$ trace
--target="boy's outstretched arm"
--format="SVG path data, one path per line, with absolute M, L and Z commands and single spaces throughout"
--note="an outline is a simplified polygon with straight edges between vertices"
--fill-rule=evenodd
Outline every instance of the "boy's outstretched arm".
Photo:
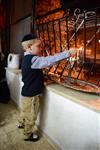
M 51 66 L 60 61 L 61 60 L 65 59 L 69 57 L 70 57 L 70 52 L 69 51 L 66 51 L 59 53 L 52 56 L 51 55 L 46 57 L 41 56 L 43 57 L 35 56 L 32 58 L 32 63 L 31 68 L 34 69 L 40 69 L 45 68 L 49 66 Z

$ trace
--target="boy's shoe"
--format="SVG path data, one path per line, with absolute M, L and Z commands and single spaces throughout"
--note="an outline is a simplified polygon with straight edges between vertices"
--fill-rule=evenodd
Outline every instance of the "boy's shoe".
M 17 127 L 20 129 L 24 129 L 24 125 L 18 125 Z
M 28 141 L 36 142 L 40 139 L 38 134 L 34 133 L 33 133 L 27 138 L 23 140 Z

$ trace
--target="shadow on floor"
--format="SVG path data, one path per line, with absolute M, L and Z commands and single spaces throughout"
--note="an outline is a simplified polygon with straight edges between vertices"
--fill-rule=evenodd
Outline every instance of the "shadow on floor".
M 19 113 L 16 107 L 12 101 L 11 100 L 8 104 L 4 104 L 0 103 L 0 150 L 54 150 L 54 149 L 47 141 L 43 136 L 39 141 L 35 143 L 31 142 L 26 142 L 23 140 L 24 136 L 23 138 L 23 133 L 21 129 L 19 130 L 17 127 L 17 119 L 19 115 Z

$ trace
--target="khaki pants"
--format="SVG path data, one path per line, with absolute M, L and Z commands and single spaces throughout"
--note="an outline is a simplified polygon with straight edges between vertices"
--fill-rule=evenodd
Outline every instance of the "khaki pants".
M 23 97 L 22 101 L 21 102 L 22 109 L 21 110 L 20 116 L 18 120 L 20 125 L 24 126 L 24 133 L 26 136 L 30 136 L 31 134 L 32 133 L 37 131 L 36 124 L 35 126 L 35 121 L 36 121 L 39 110 L 40 100 L 40 96 L 34 96 L 32 97 Z

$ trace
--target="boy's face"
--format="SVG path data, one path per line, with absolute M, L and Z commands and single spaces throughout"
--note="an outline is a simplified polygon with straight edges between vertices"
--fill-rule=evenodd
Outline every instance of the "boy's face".
M 30 50 L 32 54 L 38 54 L 36 55 L 40 54 L 41 50 L 42 50 L 41 45 L 41 40 L 40 39 L 36 39 L 35 43 L 31 45 L 30 46 Z

